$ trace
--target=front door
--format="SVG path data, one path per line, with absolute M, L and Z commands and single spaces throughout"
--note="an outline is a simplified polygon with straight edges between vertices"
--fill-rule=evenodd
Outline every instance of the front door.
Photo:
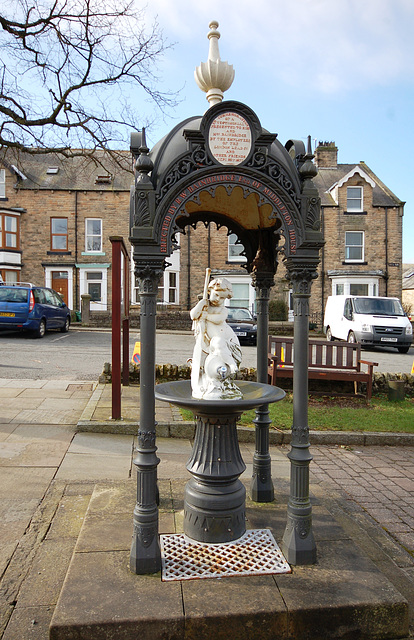
M 68 307 L 68 272 L 64 271 L 51 271 L 51 288 L 58 292 Z

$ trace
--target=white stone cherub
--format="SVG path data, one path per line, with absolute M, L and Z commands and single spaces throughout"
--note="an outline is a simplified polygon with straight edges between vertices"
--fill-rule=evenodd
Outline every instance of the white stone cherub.
M 230 326 L 226 323 L 227 313 L 228 313 L 223 301 L 233 296 L 231 284 L 226 278 L 216 278 L 209 282 L 210 270 L 207 270 L 205 287 L 203 297 L 189 313 L 193 321 L 193 326 L 196 343 L 194 349 L 192 361 L 191 384 L 193 397 L 210 399 L 229 398 L 242 398 L 242 393 L 234 382 L 236 374 L 241 362 L 242 354 L 238 338 Z

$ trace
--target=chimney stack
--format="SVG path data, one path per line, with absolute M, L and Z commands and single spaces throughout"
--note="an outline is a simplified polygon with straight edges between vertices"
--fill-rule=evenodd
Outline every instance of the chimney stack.
M 334 141 L 329 142 L 325 141 L 325 142 L 320 141 L 315 151 L 315 163 L 318 168 L 337 168 L 337 156 L 338 150 L 336 146 Z

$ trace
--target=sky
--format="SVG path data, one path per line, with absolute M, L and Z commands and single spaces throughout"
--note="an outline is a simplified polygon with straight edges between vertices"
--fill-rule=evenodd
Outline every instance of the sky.
M 221 59 L 233 64 L 235 79 L 224 100 L 236 100 L 246 104 L 255 111 L 265 129 L 277 134 L 282 145 L 289 139 L 307 139 L 309 134 L 313 141 L 334 141 L 338 148 L 338 162 L 349 164 L 364 161 L 385 184 L 406 204 L 403 225 L 403 263 L 414 263 L 414 178 L 412 169 L 414 133 L 414 0 L 240 0 L 151 0 L 146 9 L 147 20 L 156 17 L 167 41 L 175 44 L 158 63 L 159 89 L 179 91 L 179 105 L 165 117 L 160 119 L 147 130 L 147 143 L 150 148 L 177 124 L 188 117 L 201 115 L 209 108 L 205 96 L 194 81 L 194 68 L 207 60 L 209 44 L 207 36 L 211 20 L 219 22 Z M 148 103 L 141 108 L 148 110 Z

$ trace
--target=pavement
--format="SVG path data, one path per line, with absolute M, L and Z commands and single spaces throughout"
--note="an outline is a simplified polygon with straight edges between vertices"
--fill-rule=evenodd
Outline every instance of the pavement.
M 5 640 L 47 640 L 52 619 L 52 639 L 120 638 L 187 638 L 388 638 L 407 637 L 408 626 L 414 630 L 414 449 L 412 438 L 377 434 L 323 434 L 312 433 L 310 484 L 318 562 L 314 567 L 296 567 L 290 576 L 261 576 L 168 583 L 127 572 L 135 489 L 133 453 L 139 414 L 139 388 L 130 386 L 122 389 L 122 420 L 111 420 L 112 386 L 71 380 L 0 380 L 0 639 Z M 179 530 L 183 488 L 188 476 L 185 465 L 191 450 L 194 426 L 183 421 L 176 408 L 156 402 L 160 494 L 160 533 Z M 271 457 L 276 499 L 274 505 L 247 504 L 248 527 L 270 527 L 279 543 L 284 530 L 289 486 L 289 434 L 272 431 Z M 239 430 L 240 449 L 247 468 L 241 478 L 247 485 L 251 476 L 254 447 L 252 430 Z M 107 624 L 98 623 L 104 601 Z M 105 534 L 100 518 L 104 515 L 109 523 Z

